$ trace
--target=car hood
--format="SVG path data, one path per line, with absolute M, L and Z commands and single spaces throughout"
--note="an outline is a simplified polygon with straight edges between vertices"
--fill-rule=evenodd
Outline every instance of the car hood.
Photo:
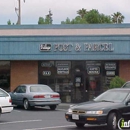
M 100 110 L 107 109 L 116 108 L 120 106 L 122 106 L 124 105 L 120 103 L 106 102 L 101 102 L 89 101 L 89 102 L 78 104 L 71 107 L 73 110 Z

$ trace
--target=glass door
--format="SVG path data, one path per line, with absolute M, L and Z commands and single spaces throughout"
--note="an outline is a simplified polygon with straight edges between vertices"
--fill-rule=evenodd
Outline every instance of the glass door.
M 85 73 L 81 72 L 76 72 L 73 78 L 73 82 L 72 93 L 72 102 L 77 103 L 83 102 L 87 100 L 86 86 L 85 77 Z

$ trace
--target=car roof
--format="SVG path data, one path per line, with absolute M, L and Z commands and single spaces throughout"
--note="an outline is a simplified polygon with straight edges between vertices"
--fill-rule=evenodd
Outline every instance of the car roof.
M 21 84 L 18 86 L 45 86 L 43 85 L 47 86 L 48 85 L 42 84 Z
M 109 89 L 110 91 L 114 90 L 121 91 L 129 91 L 130 93 L 130 88 L 112 88 L 114 89 Z

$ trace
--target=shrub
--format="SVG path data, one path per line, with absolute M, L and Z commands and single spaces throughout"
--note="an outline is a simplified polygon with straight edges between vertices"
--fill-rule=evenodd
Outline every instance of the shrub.
M 126 81 L 118 76 L 116 76 L 111 80 L 109 88 L 111 89 L 112 88 L 120 88 L 125 82 Z

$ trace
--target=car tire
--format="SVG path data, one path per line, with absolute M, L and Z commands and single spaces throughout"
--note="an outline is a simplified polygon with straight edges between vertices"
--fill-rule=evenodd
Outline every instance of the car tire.
M 80 128 L 84 127 L 85 124 L 83 123 L 75 123 L 78 128 Z
M 56 105 L 53 105 L 49 106 L 51 110 L 55 110 L 56 109 Z
M 116 113 L 113 112 L 109 114 L 108 117 L 107 124 L 108 130 L 116 130 L 117 128 L 117 117 Z
M 29 103 L 27 99 L 24 99 L 23 104 L 25 110 L 29 110 L 31 108 Z

